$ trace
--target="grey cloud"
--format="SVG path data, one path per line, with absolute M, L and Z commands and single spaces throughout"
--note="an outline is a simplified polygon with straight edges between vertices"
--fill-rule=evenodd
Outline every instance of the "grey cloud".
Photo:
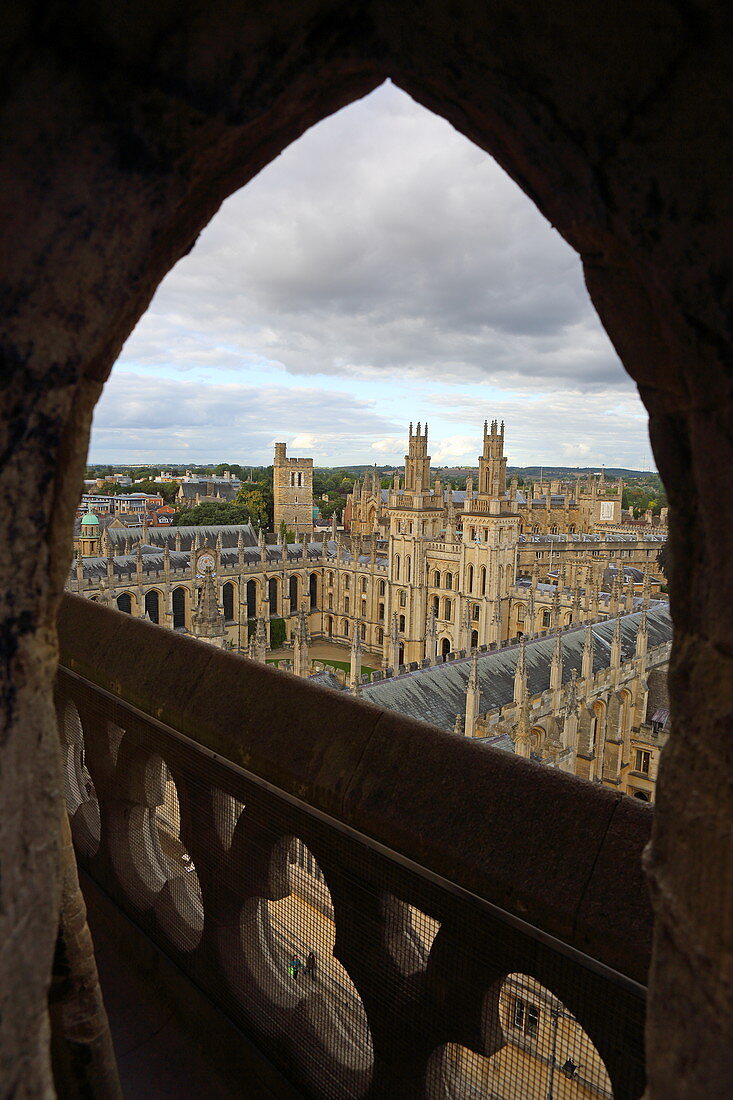
M 219 385 L 146 377 L 126 372 L 112 376 L 95 411 L 90 461 L 186 461 L 208 461 L 222 459 L 266 464 L 272 461 L 272 444 L 275 438 L 287 441 L 296 433 L 308 435 L 311 454 L 323 461 L 331 453 L 347 450 L 366 451 L 375 437 L 399 430 L 402 426 L 375 411 L 373 403 L 311 387 L 284 388 L 276 387 L 257 388 L 239 384 Z
M 152 334 L 168 338 L 166 362 L 183 370 L 215 360 L 210 348 L 222 350 L 216 365 L 236 369 L 257 357 L 281 364 L 289 373 L 368 376 L 397 370 L 421 379 L 482 380 L 509 385 L 521 378 L 545 389 L 573 379 L 588 390 L 629 385 L 587 298 L 578 259 L 497 165 L 449 127 L 388 85 L 310 131 L 225 205 L 190 256 L 183 259 L 162 286 L 123 355 L 130 362 L 155 362 Z

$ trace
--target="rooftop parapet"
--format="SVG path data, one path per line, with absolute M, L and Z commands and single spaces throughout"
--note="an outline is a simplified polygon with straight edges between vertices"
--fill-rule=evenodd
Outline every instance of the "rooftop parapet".
M 487 1058 L 502 1047 L 498 985 L 521 971 L 559 996 L 597 1045 L 618 1096 L 639 1097 L 643 1086 L 643 984 L 649 963 L 652 917 L 640 859 L 653 821 L 651 808 L 614 792 L 377 708 L 68 594 L 58 616 L 61 659 L 56 698 L 66 758 L 69 807 L 80 859 L 104 889 L 275 1061 L 285 1048 L 296 1083 L 320 1094 L 335 1079 L 340 1096 L 364 1096 L 370 1081 L 380 1082 L 384 1095 L 418 1095 L 442 1043 L 481 1041 Z M 348 1000 L 340 986 L 329 1002 L 322 986 L 294 985 L 281 953 L 307 950 L 309 932 L 294 944 L 274 919 L 272 905 L 297 891 L 291 858 L 299 843 L 316 861 L 319 905 L 327 894 L 337 935 L 334 953 L 350 981 Z M 408 928 L 418 911 L 434 930 L 421 947 Z M 340 1004 L 341 1028 L 328 1015 L 332 1003 Z M 168 823 L 167 839 L 160 831 L 161 813 Z M 311 990 L 326 1000 L 310 1006 Z M 348 1057 L 338 1047 L 350 1035 Z

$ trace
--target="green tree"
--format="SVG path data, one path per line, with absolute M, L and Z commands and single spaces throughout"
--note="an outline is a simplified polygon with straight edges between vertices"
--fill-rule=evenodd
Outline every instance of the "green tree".
M 250 519 L 249 512 L 244 506 L 234 503 L 212 502 L 205 503 L 182 509 L 174 516 L 173 523 L 179 526 L 206 526 L 246 524 Z
M 246 509 L 252 523 L 258 527 L 268 527 L 268 506 L 264 495 L 259 486 L 252 488 L 242 486 L 235 497 L 234 504 Z

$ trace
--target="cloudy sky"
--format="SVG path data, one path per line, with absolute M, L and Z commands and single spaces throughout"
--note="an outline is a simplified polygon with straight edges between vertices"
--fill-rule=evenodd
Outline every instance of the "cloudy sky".
M 646 469 L 652 464 L 643 409 L 591 307 L 576 256 L 495 163 L 444 122 L 388 84 L 309 131 L 221 209 L 191 252 L 170 272 L 123 350 L 95 414 L 90 462 L 270 462 L 275 439 L 322 465 L 402 461 L 408 421 L 429 421 L 433 464 L 475 463 L 484 418 L 504 418 L 510 464 L 619 465 Z

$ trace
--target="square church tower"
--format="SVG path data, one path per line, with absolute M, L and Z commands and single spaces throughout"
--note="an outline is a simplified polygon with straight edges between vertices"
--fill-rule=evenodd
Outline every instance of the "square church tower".
M 289 529 L 302 531 L 306 528 L 310 529 L 313 521 L 313 460 L 309 458 L 287 458 L 285 443 L 275 443 L 273 476 L 274 520 L 275 532 L 279 530 L 283 520 Z

